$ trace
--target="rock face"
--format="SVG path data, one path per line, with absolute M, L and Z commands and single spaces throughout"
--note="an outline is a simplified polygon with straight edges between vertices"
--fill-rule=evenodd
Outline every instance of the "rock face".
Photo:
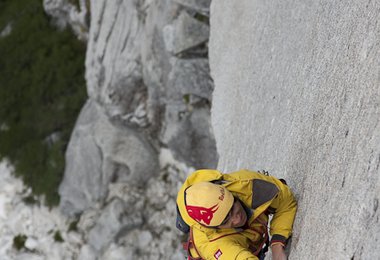
M 212 120 L 219 156 L 218 169 L 227 172 L 240 168 L 265 169 L 275 176 L 285 178 L 296 193 L 299 203 L 299 209 L 295 225 L 290 258 L 295 259 L 353 259 L 378 259 L 380 255 L 380 212 L 379 208 L 380 192 L 380 123 L 380 84 L 379 73 L 380 3 L 375 1 L 336 2 L 316 1 L 305 1 L 301 2 L 287 1 L 275 2 L 241 1 L 237 3 L 225 0 L 212 2 L 211 13 L 210 64 L 215 86 L 212 111 Z
M 78 214 L 106 197 L 108 190 L 107 185 L 112 181 L 126 181 L 140 184 L 160 171 L 157 162 L 159 147 L 168 147 L 178 159 L 196 168 L 215 167 L 217 160 L 214 141 L 210 124 L 210 106 L 213 83 L 209 74 L 208 60 L 204 57 L 208 47 L 198 45 L 206 42 L 208 38 L 208 25 L 194 18 L 198 11 L 171 1 L 152 1 L 143 4 L 137 1 L 94 1 L 91 6 L 92 16 L 86 60 L 86 77 L 89 96 L 89 102 L 83 109 L 71 139 L 67 154 L 67 164 L 64 180 L 60 189 L 62 200 L 61 207 L 68 216 Z M 170 38 L 173 46 L 177 46 L 174 53 L 165 46 L 165 28 L 170 27 L 176 28 L 174 33 Z
M 66 168 L 59 192 L 61 196 L 60 208 L 65 215 L 78 220 L 78 228 L 85 242 L 78 252 L 78 259 L 183 259 L 179 241 L 180 233 L 175 231 L 175 198 L 178 187 L 185 178 L 187 173 L 195 168 L 215 168 L 217 161 L 216 147 L 211 127 L 210 112 L 213 87 L 207 58 L 209 30 L 208 18 L 210 1 L 186 1 L 162 0 L 150 1 L 122 0 L 114 1 L 99 0 L 90 2 L 91 23 L 89 28 L 86 61 L 86 79 L 89 98 L 78 119 L 66 153 Z M 69 14 L 74 5 L 64 0 L 45 0 L 45 9 L 54 19 L 58 25 L 73 24 Z M 90 1 L 79 1 L 81 11 Z
M 90 16 L 89 11 L 88 0 L 78 0 L 76 6 L 73 2 L 75 1 L 63 0 L 43 0 L 43 4 L 45 12 L 52 18 L 54 24 L 60 29 L 66 28 L 69 25 L 78 38 L 83 41 L 87 41 L 88 37 L 89 18 Z
M 70 144 L 66 153 L 66 159 L 67 163 L 65 177 L 60 187 L 61 201 L 61 209 L 68 215 L 75 215 L 90 207 L 98 202 L 103 202 L 108 193 L 108 184 L 118 182 L 127 182 L 132 185 L 141 186 L 151 177 L 150 173 L 155 173 L 159 167 L 157 153 L 141 134 L 134 130 L 129 128 L 112 124 L 102 111 L 100 106 L 90 100 L 84 107 L 79 117 L 72 135 Z

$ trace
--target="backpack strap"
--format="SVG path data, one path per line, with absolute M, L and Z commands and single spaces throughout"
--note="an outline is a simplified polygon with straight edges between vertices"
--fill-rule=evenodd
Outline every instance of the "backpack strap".
M 263 226 L 264 230 L 264 232 L 261 231 L 251 227 L 249 229 L 262 235 L 262 241 L 258 247 L 251 245 L 249 248 L 249 249 L 254 255 L 259 256 L 260 253 L 265 253 L 268 251 L 269 243 L 269 236 L 268 223 L 262 219 L 261 218 L 262 215 L 260 215 L 253 221 L 255 221 Z
M 188 258 L 186 259 L 191 260 L 203 260 L 200 256 L 200 254 L 198 250 L 195 245 L 193 237 L 193 230 L 194 229 L 190 228 L 189 236 L 188 237 L 188 241 L 182 244 L 184 249 L 187 252 Z M 191 254 L 191 249 L 194 249 L 198 256 L 199 257 L 193 257 Z

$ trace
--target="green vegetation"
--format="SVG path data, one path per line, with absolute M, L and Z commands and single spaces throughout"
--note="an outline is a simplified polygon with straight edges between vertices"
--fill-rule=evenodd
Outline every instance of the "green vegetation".
M 184 95 L 183 96 L 183 101 L 187 104 L 191 103 L 190 102 L 190 94 L 186 94 Z
M 69 0 L 68 2 L 72 4 L 77 7 L 78 10 L 80 8 L 80 4 L 79 0 Z
M 38 204 L 39 201 L 31 194 L 32 195 L 29 195 L 23 198 L 23 201 L 25 204 L 32 205 Z
M 74 231 L 74 232 L 78 231 L 78 227 L 79 219 L 77 220 L 75 220 L 70 223 L 68 228 L 68 232 Z
M 18 234 L 20 235 L 15 236 L 13 240 L 13 247 L 17 249 L 17 250 L 21 250 L 21 249 L 25 248 L 25 243 L 27 239 L 27 236 L 22 234 Z
M 55 241 L 60 243 L 64 242 L 64 239 L 63 239 L 61 234 L 59 230 L 57 230 L 54 234 L 54 239 Z
M 64 167 L 64 153 L 77 116 L 86 98 L 86 91 L 84 77 L 85 44 L 78 41 L 69 30 L 59 31 L 50 23 L 49 18 L 43 11 L 42 0 L 0 0 L 0 33 L 11 23 L 12 30 L 10 34 L 0 38 L 0 158 L 7 157 L 15 166 L 15 174 L 21 177 L 27 186 L 31 187 L 34 195 L 45 195 L 47 205 L 51 206 L 59 204 L 59 196 L 57 192 L 58 186 L 62 178 Z
M 209 25 L 209 17 L 205 15 L 199 13 L 195 13 L 193 17 L 197 20 L 204 23 Z

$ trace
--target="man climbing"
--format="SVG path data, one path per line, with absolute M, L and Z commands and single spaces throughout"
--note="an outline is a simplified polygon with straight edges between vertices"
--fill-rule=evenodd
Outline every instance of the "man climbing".
M 212 259 L 227 260 L 264 259 L 269 244 L 271 246 L 273 260 L 280 260 L 287 259 L 284 249 L 287 241 L 291 234 L 297 206 L 294 196 L 285 181 L 253 171 L 243 170 L 227 174 L 223 174 L 216 170 L 198 170 L 188 177 L 179 191 L 177 198 L 178 215 L 177 220 L 177 227 L 183 231 L 189 233 L 189 238 L 186 248 L 190 259 Z M 272 215 L 269 231 L 268 227 L 269 215 Z M 270 241 L 268 232 L 271 236 Z

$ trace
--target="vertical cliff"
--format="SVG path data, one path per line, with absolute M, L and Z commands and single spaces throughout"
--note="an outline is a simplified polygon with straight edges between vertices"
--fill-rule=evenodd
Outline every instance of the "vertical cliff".
M 223 0 L 211 2 L 210 64 L 215 86 L 213 98 L 212 119 L 219 156 L 218 168 L 224 172 L 239 168 L 266 169 L 273 175 L 285 178 L 293 188 L 299 201 L 299 209 L 294 230 L 291 259 L 378 259 L 380 255 L 379 201 L 380 197 L 380 77 L 380 43 L 380 3 L 375 1 L 336 2 L 332 1 L 243 1 L 235 2 Z
M 7 160 L 0 161 L 0 179 L 7 183 L 0 194 L 0 218 L 5 221 L 0 226 L 3 245 L 0 250 L 6 259 L 183 259 L 180 234 L 175 228 L 175 199 L 178 188 L 188 173 L 196 168 L 215 167 L 217 162 L 216 146 L 211 129 L 210 110 L 214 85 L 210 75 L 208 58 L 209 20 L 209 1 L 163 0 L 115 0 L 35 0 L 32 5 L 26 1 L 12 4 L 12 15 L 6 15 L 0 23 L 0 39 L 13 38 L 23 42 L 24 33 L 18 35 L 15 20 L 22 14 L 30 14 L 19 27 L 33 38 L 23 46 L 36 45 L 40 48 L 27 48 L 34 56 L 19 64 L 21 72 L 33 65 L 45 72 L 40 75 L 32 71 L 39 81 L 28 83 L 30 90 L 22 84 L 7 85 L 16 88 L 15 98 L 26 110 L 24 119 L 14 115 L 16 124 L 22 125 L 31 120 L 31 127 L 24 127 L 22 133 L 15 131 L 17 142 L 5 142 L 9 145 L 37 156 L 41 160 L 25 167 L 28 179 L 36 180 L 54 194 L 55 203 L 60 198 L 59 210 L 45 207 L 41 196 L 10 176 L 14 169 Z M 65 166 L 64 175 L 58 191 L 50 183 L 59 183 L 62 171 L 47 171 L 38 167 L 42 162 L 51 168 L 58 168 L 56 161 L 50 160 L 50 150 L 41 151 L 32 146 L 24 148 L 24 141 L 41 125 L 48 124 L 53 121 L 52 127 L 42 133 L 44 143 L 51 146 L 61 138 L 60 128 L 65 128 L 65 143 L 53 150 L 59 153 L 65 151 L 65 163 L 60 156 L 59 165 Z M 86 61 L 80 60 L 79 65 L 85 65 L 85 73 L 65 60 L 76 61 L 75 52 L 70 52 L 69 37 L 60 41 L 50 40 L 51 34 L 40 34 L 38 28 L 26 26 L 39 21 L 53 32 L 65 30 L 65 35 L 71 36 L 68 27 L 86 46 Z M 78 112 L 74 93 L 87 91 L 87 96 L 67 145 L 69 131 L 59 115 Z M 47 89 L 40 103 L 37 99 L 32 104 L 47 104 L 46 110 L 53 114 L 47 119 L 45 115 L 19 99 L 19 94 L 29 101 L 33 92 L 44 94 L 41 85 Z M 14 129 L 1 118 L 0 131 L 10 133 Z M 21 44 L 7 45 L 15 53 L 14 57 L 26 57 L 17 49 Z M 59 103 L 52 104 L 50 92 L 57 93 Z M 78 84 L 68 71 L 82 79 L 87 84 Z M 14 70 L 8 68 L 7 78 L 14 79 Z M 1 112 L 18 111 L 13 105 Z M 64 90 L 54 91 L 53 84 L 57 84 Z M 7 100 L 8 91 L 2 91 L 3 99 Z M 61 96 L 73 98 L 62 103 Z M 54 42 L 61 55 L 51 55 L 57 53 Z M 45 193 L 47 202 L 51 193 Z M 42 49 L 38 40 L 43 40 Z M 44 59 L 51 56 L 57 59 Z
M 65 174 L 59 190 L 61 197 L 60 208 L 65 215 L 78 220 L 79 229 L 83 232 L 85 244 L 80 248 L 79 259 L 103 259 L 123 255 L 128 259 L 181 259 L 179 236 L 174 230 L 175 216 L 175 199 L 177 187 L 185 177 L 185 173 L 191 168 L 215 167 L 217 160 L 215 143 L 211 129 L 210 111 L 213 82 L 209 74 L 208 53 L 209 23 L 209 1 L 193 2 L 176 0 L 154 1 L 108 1 L 89 1 L 90 24 L 88 36 L 86 60 L 86 79 L 88 99 L 79 116 L 67 149 Z M 65 1 L 46 1 L 51 7 Z M 61 11 L 64 15 L 54 20 L 63 21 L 69 12 Z M 84 8 L 88 6 L 82 1 L 77 1 Z M 57 10 L 69 10 L 62 7 Z
M 80 114 L 67 149 L 65 177 L 60 187 L 61 209 L 69 218 L 65 218 L 58 212 L 38 205 L 26 206 L 23 198 L 24 186 L 9 176 L 9 169 L 0 163 L 0 172 L 7 168 L 1 179 L 8 183 L 0 197 L 0 216 L 5 224 L 0 227 L 4 243 L 0 251 L 9 258 L 26 259 L 52 258 L 59 259 L 183 259 L 177 232 L 174 227 L 176 191 L 190 168 L 215 167 L 219 155 L 218 169 L 225 172 L 243 168 L 267 170 L 273 175 L 285 178 L 296 193 L 299 204 L 290 259 L 379 259 L 380 139 L 380 59 L 380 4 L 375 1 L 336 2 L 320 1 L 235 1 L 218 0 L 212 2 L 210 25 L 209 1 L 193 0 L 91 0 L 44 0 L 45 11 L 60 28 L 70 25 L 79 38 L 87 43 L 86 67 L 87 101 Z M 28 235 L 21 250 L 15 250 L 11 240 L 21 234 Z M 11 23 L 0 32 L 0 37 L 6 37 L 12 33 Z M 212 103 L 212 125 L 209 119 Z M 208 55 L 210 59 L 212 79 L 210 75 Z M 211 29 L 210 46 L 207 40 Z

